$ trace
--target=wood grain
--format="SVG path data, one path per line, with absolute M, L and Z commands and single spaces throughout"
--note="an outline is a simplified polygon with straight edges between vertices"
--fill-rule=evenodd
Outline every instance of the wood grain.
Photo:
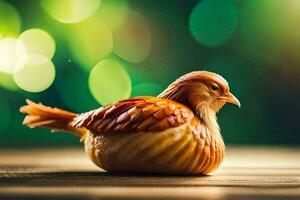
M 98 198 L 109 199 L 210 199 L 216 200 L 229 199 L 300 199 L 300 148 L 271 147 L 267 148 L 257 147 L 229 147 L 223 165 L 211 176 L 172 176 L 142 175 L 109 174 L 101 170 L 93 165 L 84 154 L 83 149 L 55 149 L 15 150 L 4 150 L 0 151 L 0 199 L 6 199 L 94 199 Z

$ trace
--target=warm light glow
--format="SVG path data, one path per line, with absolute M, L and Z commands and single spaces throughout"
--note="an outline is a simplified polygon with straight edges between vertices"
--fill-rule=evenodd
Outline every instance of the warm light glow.
M 17 40 L 18 39 L 12 38 L 6 38 L 2 40 L 0 40 L 0 71 L 8 73 L 12 73 L 14 67 L 16 63 L 18 58 L 16 50 Z
M 13 72 L 13 77 L 17 85 L 22 89 L 29 92 L 40 92 L 47 89 L 51 85 L 54 80 L 55 76 L 55 69 L 53 64 L 47 57 L 40 55 L 30 55 L 26 60 L 18 61 Z
M 101 0 L 62 0 L 64 1 L 58 0 L 42 0 L 41 5 L 45 11 L 55 19 L 63 23 L 77 23 L 87 19 L 88 18 L 96 12 L 96 11 L 99 7 L 100 6 Z
M 279 0 L 266 0 L 262 1 L 258 0 L 249 0 L 241 2 L 241 41 L 243 45 L 241 49 L 245 56 L 249 56 L 252 59 L 258 60 L 270 64 L 269 66 L 280 66 L 289 67 L 291 62 L 298 67 L 300 60 L 299 54 L 300 46 L 300 28 L 299 24 L 300 16 L 300 1 L 296 0 L 287 0 L 283 1 Z
M 10 4 L 5 1 L 0 1 L 0 38 L 3 37 L 16 36 L 19 34 L 21 25 L 21 20 L 19 15 L 16 9 Z
M 91 72 L 89 79 L 89 84 L 90 90 L 95 99 L 101 104 L 104 105 L 129 97 L 131 93 L 131 80 L 129 76 L 122 66 L 117 62 L 109 59 L 105 59 L 97 64 Z
M 231 1 L 227 0 L 203 0 L 198 3 L 193 10 L 190 16 L 189 23 L 189 27 L 192 34 L 195 39 L 201 44 L 205 46 L 211 47 L 215 47 L 224 44 L 232 35 L 236 28 L 238 20 L 238 16 L 237 11 L 235 5 Z
M 69 37 L 70 50 L 74 56 L 74 59 L 78 61 L 80 65 L 85 70 L 89 72 L 97 63 L 110 54 L 113 48 L 113 38 L 112 33 L 109 27 L 105 24 L 102 21 L 97 15 L 84 22 L 72 26 L 72 33 Z
M 114 42 L 114 52 L 121 57 L 129 62 L 138 63 L 144 60 L 148 55 L 150 51 L 151 47 L 151 34 L 150 29 L 147 23 L 141 14 L 135 12 L 131 12 L 123 22 L 117 27 L 113 28 Z
M 257 0 L 252 0 L 250 1 L 246 1 L 241 4 L 241 38 L 244 46 L 243 51 L 244 49 L 246 55 L 256 59 L 261 59 L 268 62 L 276 63 L 282 48 L 282 40 L 285 39 L 283 35 L 283 30 L 287 21 L 282 18 L 283 17 L 278 17 L 279 11 L 281 15 L 284 8 L 283 4 L 288 1 L 268 0 L 263 1 Z
M 43 55 L 50 59 L 52 59 L 53 56 L 55 52 L 55 42 L 53 38 L 46 32 L 40 29 L 29 29 L 24 32 L 19 36 L 17 46 L 17 51 L 19 56 L 22 57 L 26 57 L 29 55 L 34 54 Z

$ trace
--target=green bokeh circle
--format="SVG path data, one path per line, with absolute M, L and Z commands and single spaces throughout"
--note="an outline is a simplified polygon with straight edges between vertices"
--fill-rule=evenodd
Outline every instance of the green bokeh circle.
M 238 20 L 238 14 L 235 5 L 231 1 L 227 0 L 203 0 L 196 5 L 192 12 L 190 16 L 189 23 L 189 27 L 192 34 L 195 39 L 201 44 L 205 46 L 211 47 L 215 47 L 223 44 L 231 37 L 235 30 L 237 26 Z

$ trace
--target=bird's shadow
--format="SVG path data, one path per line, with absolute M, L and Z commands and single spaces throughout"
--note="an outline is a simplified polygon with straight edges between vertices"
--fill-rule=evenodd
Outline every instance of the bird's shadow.
M 0 186 L 67 186 L 101 186 L 105 187 L 110 186 L 120 187 L 133 186 L 138 187 L 151 186 L 155 186 L 168 187 L 176 185 L 177 186 L 182 186 L 186 185 L 186 181 L 190 180 L 196 177 L 199 178 L 205 178 L 210 177 L 205 175 L 198 176 L 182 175 L 171 175 L 155 174 L 129 173 L 110 173 L 102 171 L 66 171 L 62 172 L 28 172 L 8 173 L 4 176 L 0 176 Z

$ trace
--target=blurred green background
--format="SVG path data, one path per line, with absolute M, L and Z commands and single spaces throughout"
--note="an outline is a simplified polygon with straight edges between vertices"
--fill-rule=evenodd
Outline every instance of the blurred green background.
M 184 73 L 203 69 L 219 73 L 228 80 L 231 90 L 241 101 L 242 107 L 238 109 L 230 105 L 225 106 L 218 115 L 224 139 L 227 144 L 266 144 L 295 145 L 300 144 L 299 112 L 300 84 L 300 0 L 193 0 L 189 1 L 115 0 L 0 0 L 0 147 L 71 146 L 81 145 L 78 139 L 68 134 L 52 133 L 45 129 L 30 129 L 21 125 L 24 116 L 18 110 L 27 98 L 49 105 L 63 108 L 80 113 L 119 99 L 140 95 L 157 95 L 169 84 Z

